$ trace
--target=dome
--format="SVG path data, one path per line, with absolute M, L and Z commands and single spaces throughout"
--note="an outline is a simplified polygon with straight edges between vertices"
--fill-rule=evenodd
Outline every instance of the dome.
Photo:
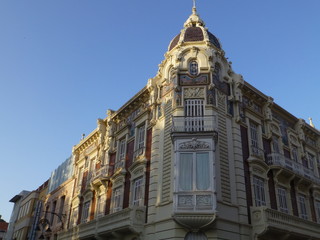
M 170 42 L 168 50 L 170 51 L 171 50 L 180 43 L 185 42 L 190 42 L 205 41 L 209 42 L 215 46 L 217 48 L 221 49 L 221 46 L 219 40 L 211 33 L 205 28 L 205 24 L 201 18 L 199 16 L 196 11 L 196 7 L 193 7 L 191 16 L 190 16 L 184 24 L 184 29 Z
M 180 32 L 176 37 L 172 38 L 174 39 L 170 42 L 168 50 L 170 51 L 171 50 L 176 46 L 177 46 L 179 42 L 192 42 L 203 41 L 205 40 L 205 36 L 203 32 L 204 31 L 206 31 L 210 43 L 212 44 L 217 48 L 221 49 L 221 46 L 219 41 L 212 33 L 205 29 L 201 27 L 187 27 L 181 41 L 180 38 L 182 35 Z

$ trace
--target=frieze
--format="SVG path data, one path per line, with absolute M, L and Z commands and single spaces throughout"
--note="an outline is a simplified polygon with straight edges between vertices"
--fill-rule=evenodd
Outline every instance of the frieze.
M 204 88 L 185 88 L 184 91 L 184 98 L 203 98 L 205 97 L 205 93 Z
M 197 77 L 193 78 L 187 75 L 180 75 L 179 78 L 179 82 L 181 86 L 198 85 L 202 85 L 207 84 L 209 83 L 208 76 L 209 75 L 201 75 Z
M 191 140 L 193 141 L 184 142 L 179 144 L 179 150 L 195 150 L 206 149 L 210 149 L 210 144 L 206 142 L 200 141 L 199 141 L 194 138 L 194 139 Z

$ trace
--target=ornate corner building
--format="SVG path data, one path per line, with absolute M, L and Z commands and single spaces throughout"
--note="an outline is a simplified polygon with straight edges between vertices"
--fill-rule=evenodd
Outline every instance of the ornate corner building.
M 168 50 L 156 76 L 148 81 L 147 85 L 117 111 L 109 110 L 106 118 L 98 120 L 96 129 L 73 148 L 73 174 L 70 180 L 49 196 L 42 206 L 48 211 L 65 213 L 62 224 L 56 218 L 54 234 L 46 235 L 47 239 L 113 240 L 194 239 L 262 240 L 281 239 L 320 239 L 320 132 L 302 120 L 295 117 L 275 103 L 272 98 L 265 95 L 244 80 L 241 75 L 235 73 L 225 56 L 220 42 L 205 26 L 194 7 L 181 32 L 170 42 Z

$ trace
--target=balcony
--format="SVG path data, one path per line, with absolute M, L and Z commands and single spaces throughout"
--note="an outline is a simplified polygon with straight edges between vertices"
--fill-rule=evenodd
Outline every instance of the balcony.
M 254 235 L 255 237 L 252 239 L 315 239 L 320 240 L 320 224 L 311 221 L 305 220 L 301 218 L 277 211 L 266 207 L 251 207 L 251 216 Z
M 124 169 L 125 167 L 125 159 L 121 159 L 121 160 L 116 161 L 114 165 L 114 172 L 116 172 L 120 169 Z
M 174 194 L 174 210 L 173 219 L 181 225 L 190 229 L 194 230 L 198 230 L 204 228 L 213 223 L 216 217 L 216 201 L 214 193 L 210 191 L 203 191 L 201 192 L 180 192 Z
M 143 147 L 141 148 L 140 148 L 134 151 L 133 155 L 133 159 L 135 160 L 141 158 L 143 158 L 145 155 L 145 149 L 147 148 Z
M 132 208 L 127 208 L 115 213 L 104 216 L 83 224 L 81 224 L 73 228 L 59 234 L 59 239 L 63 240 L 76 239 L 89 239 L 93 237 L 110 238 L 117 236 L 121 239 L 125 239 L 121 237 L 130 235 L 134 235 L 138 236 L 143 230 L 144 225 L 145 221 L 145 207 L 134 207 Z
M 199 116 L 195 117 L 177 116 L 173 116 L 172 119 L 172 132 L 191 133 L 207 132 L 211 132 L 215 131 L 217 125 L 216 122 L 216 116 Z
M 315 174 L 313 170 L 306 167 L 301 164 L 278 153 L 272 153 L 267 155 L 267 164 L 270 166 L 285 168 L 285 169 L 289 170 L 295 174 L 296 174 L 309 180 L 315 182 L 320 183 L 319 179 Z

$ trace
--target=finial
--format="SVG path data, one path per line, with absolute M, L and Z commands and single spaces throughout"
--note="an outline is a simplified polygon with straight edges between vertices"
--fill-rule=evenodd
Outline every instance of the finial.
M 314 128 L 315 126 L 314 125 L 311 117 L 309 117 L 309 120 L 310 126 Z
M 196 11 L 196 0 L 193 0 L 193 6 L 192 11 L 195 15 Z

